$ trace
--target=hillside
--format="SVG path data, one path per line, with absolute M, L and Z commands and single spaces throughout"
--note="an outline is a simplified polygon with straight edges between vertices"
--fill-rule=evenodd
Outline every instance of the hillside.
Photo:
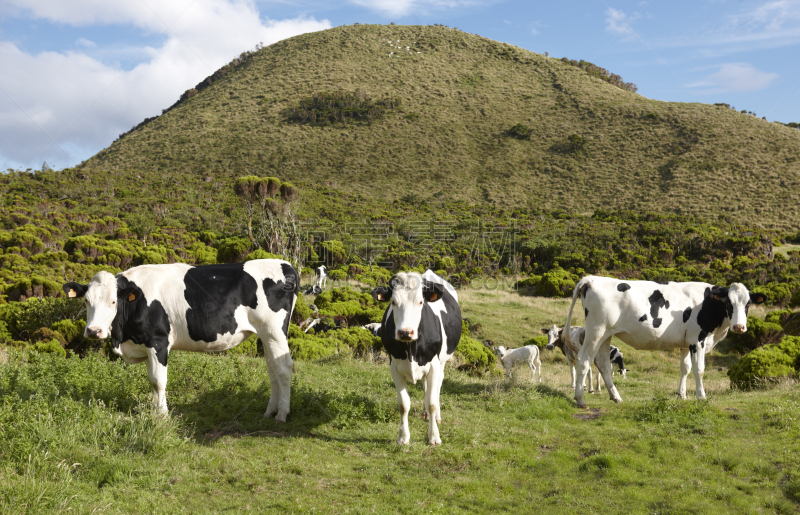
M 717 106 L 661 102 L 612 86 L 563 61 L 445 27 L 356 25 L 293 37 L 255 52 L 245 63 L 193 96 L 189 95 L 170 111 L 119 140 L 80 166 L 86 171 L 118 170 L 119 180 L 132 179 L 131 172 L 144 181 L 200 184 L 213 178 L 228 182 L 240 174 L 272 175 L 307 185 L 321 184 L 378 204 L 399 199 L 462 201 L 505 208 L 523 207 L 585 213 L 600 209 L 688 213 L 714 219 L 721 213 L 735 221 L 762 224 L 768 228 L 789 231 L 800 229 L 800 131 Z M 399 106 L 370 122 L 322 125 L 288 121 L 287 112 L 316 93 L 362 91 L 372 99 L 399 98 Z M 528 137 L 515 137 L 507 131 L 520 123 L 530 129 Z M 578 145 L 569 144 L 572 135 L 578 135 Z M 103 174 L 104 180 L 114 182 L 113 175 Z

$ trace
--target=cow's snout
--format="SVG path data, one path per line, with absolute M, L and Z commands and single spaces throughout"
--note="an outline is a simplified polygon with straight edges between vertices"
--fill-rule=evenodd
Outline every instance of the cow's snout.
M 86 330 L 86 337 L 92 339 L 102 339 L 103 335 L 102 336 L 103 330 L 99 328 L 87 327 Z
M 397 329 L 397 336 L 399 340 L 408 341 L 415 339 L 415 331 L 412 329 Z
M 745 325 L 740 324 L 736 324 L 732 326 L 732 330 L 733 332 L 738 334 L 745 333 L 747 329 Z
M 554 344 L 548 344 L 546 347 L 547 350 L 553 350 L 554 348 Z

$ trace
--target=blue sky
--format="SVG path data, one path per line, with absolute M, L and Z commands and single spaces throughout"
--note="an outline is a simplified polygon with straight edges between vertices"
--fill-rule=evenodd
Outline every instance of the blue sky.
M 800 0 L 764 1 L 695 0 L 647 1 L 580 0 L 557 2 L 485 0 L 354 0 L 339 2 L 312 0 L 249 1 L 241 0 L 0 0 L 0 170 L 40 168 L 45 160 L 53 169 L 74 166 L 109 145 L 120 133 L 172 104 L 182 93 L 240 53 L 262 42 L 267 45 L 294 35 L 352 23 L 444 24 L 551 56 L 588 60 L 638 85 L 639 93 L 649 98 L 679 102 L 727 103 L 779 122 L 800 121 Z

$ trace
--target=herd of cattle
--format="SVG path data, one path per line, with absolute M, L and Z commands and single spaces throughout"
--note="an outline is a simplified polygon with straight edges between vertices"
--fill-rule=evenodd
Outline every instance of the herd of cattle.
M 294 368 L 288 345 L 289 322 L 299 291 L 300 277 L 288 261 L 267 259 L 235 264 L 193 266 L 184 264 L 142 265 L 115 275 L 99 271 L 87 285 L 69 281 L 63 288 L 69 297 L 83 297 L 87 310 L 86 338 L 110 338 L 113 351 L 129 363 L 146 362 L 156 412 L 167 414 L 166 388 L 168 356 L 172 350 L 216 352 L 232 348 L 255 333 L 263 341 L 271 388 L 265 417 L 275 414 L 278 421 L 285 422 L 289 413 L 291 376 Z M 612 362 L 625 374 L 622 353 L 610 344 L 612 336 L 639 350 L 681 349 L 681 374 L 677 393 L 685 399 L 688 371 L 694 370 L 697 398 L 703 399 L 704 356 L 729 332 L 745 333 L 748 307 L 766 301 L 764 294 L 750 292 L 739 282 L 724 288 L 700 282 L 661 283 L 586 276 L 576 285 L 564 328 L 542 329 L 548 336 L 548 349 L 560 347 L 570 365 L 577 406 L 584 407 L 584 384 L 588 373 L 590 391 L 598 389 L 601 374 L 611 400 L 622 402 L 612 380 Z M 454 353 L 461 337 L 462 321 L 457 292 L 448 282 L 429 270 L 424 273 L 398 273 L 387 286 L 374 289 L 372 294 L 377 300 L 390 301 L 381 322 L 369 328 L 379 335 L 390 358 L 390 372 L 396 387 L 401 416 L 398 444 L 409 444 L 408 416 L 411 405 L 406 383 L 422 380 L 424 389 L 423 418 L 429 423 L 428 440 L 431 445 L 441 444 L 438 427 L 441 422 L 440 394 L 445 365 Z M 501 362 L 508 371 L 515 362 L 527 362 L 533 375 L 537 369 L 541 380 L 541 365 L 538 346 L 528 346 L 517 349 L 497 348 Z M 585 327 L 572 327 L 572 314 L 579 297 L 584 309 Z M 593 388 L 590 364 L 594 363 L 599 372 Z

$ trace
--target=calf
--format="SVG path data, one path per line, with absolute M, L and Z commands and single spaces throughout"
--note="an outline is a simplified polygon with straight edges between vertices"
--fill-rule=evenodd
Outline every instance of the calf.
M 571 373 L 571 388 L 575 388 L 576 384 L 576 367 L 579 348 L 572 345 L 568 345 L 563 337 L 563 330 L 554 325 L 549 329 L 543 327 L 542 332 L 548 336 L 548 343 L 546 347 L 549 350 L 553 350 L 556 346 L 560 349 L 567 359 L 567 363 Z M 621 374 L 625 377 L 626 373 L 623 363 L 623 355 L 613 344 L 610 348 L 610 356 L 611 362 L 618 365 Z M 583 327 L 571 327 L 571 341 L 575 345 L 580 346 L 584 343 L 585 331 Z M 601 375 L 594 373 L 595 381 L 592 380 L 593 374 L 592 368 L 590 366 L 588 373 L 589 392 L 593 393 L 601 391 L 599 380 Z M 597 356 L 593 362 L 597 368 Z M 586 381 L 583 386 L 586 390 Z
M 542 382 L 541 375 L 541 365 L 539 348 L 535 345 L 529 345 L 514 349 L 506 349 L 502 346 L 497 347 L 497 351 L 500 359 L 509 377 L 511 376 L 513 365 L 518 362 L 526 362 L 531 370 L 531 381 L 534 381 L 536 370 L 538 370 L 539 382 Z
M 326 286 L 327 277 L 326 268 L 325 264 L 317 268 L 318 274 L 318 281 L 317 285 L 320 289 L 320 290 Z M 316 287 L 315 290 L 316 292 Z
M 166 391 L 168 354 L 174 350 L 218 352 L 232 348 L 255 333 L 263 341 L 271 387 L 270 396 L 265 416 L 277 413 L 276 421 L 285 422 L 290 408 L 290 388 L 293 365 L 287 341 L 289 322 L 298 293 L 299 277 L 296 271 L 287 261 L 266 259 L 234 264 L 195 266 L 180 263 L 138 266 L 116 275 L 104 271 L 98 272 L 87 285 L 70 282 L 62 287 L 69 297 L 83 297 L 87 308 L 86 337 L 94 339 L 111 338 L 112 350 L 129 363 L 146 362 L 148 377 L 153 389 L 153 401 L 156 412 L 167 414 Z
M 564 331 L 567 341 L 571 343 L 571 318 L 576 301 L 580 296 L 586 315 L 584 343 L 578 354 L 577 376 L 582 382 L 593 360 L 599 355 L 598 367 L 602 375 L 611 399 L 617 402 L 623 402 L 613 383 L 610 358 L 610 340 L 613 335 L 637 350 L 681 349 L 681 373 L 677 393 L 682 398 L 686 398 L 686 379 L 690 370 L 694 369 L 697 399 L 705 399 L 705 392 L 703 387 L 704 355 L 726 336 L 729 329 L 740 334 L 746 332 L 747 312 L 750 305 L 765 302 L 766 296 L 759 293 L 750 293 L 744 285 L 737 283 L 722 287 L 700 282 L 670 283 L 664 284 L 647 281 L 628 281 L 602 277 L 588 276 L 580 280 L 575 288 Z M 575 398 L 579 407 L 585 407 L 583 389 L 576 384 Z
M 384 315 L 381 328 L 381 336 L 384 348 L 391 355 L 390 372 L 396 387 L 401 414 L 401 422 L 397 444 L 408 444 L 410 440 L 408 418 L 410 399 L 407 389 L 407 383 L 422 380 L 424 389 L 423 416 L 429 423 L 428 440 L 431 445 L 442 444 L 437 426 L 442 421 L 439 398 L 446 363 L 455 351 L 461 336 L 461 314 L 455 288 L 428 269 L 424 274 L 412 273 L 399 273 L 392 279 L 388 288 L 376 288 L 372 293 L 376 300 L 392 300 Z

